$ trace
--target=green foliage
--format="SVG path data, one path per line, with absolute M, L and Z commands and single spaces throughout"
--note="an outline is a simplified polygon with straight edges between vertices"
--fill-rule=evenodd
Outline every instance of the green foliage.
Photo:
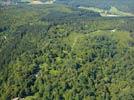
M 82 6 L 98 7 L 99 8 L 108 9 L 112 6 L 113 6 L 123 11 L 131 12 L 134 13 L 133 11 L 134 9 L 133 10 L 133 5 L 134 1 L 132 0 L 127 0 L 129 1 L 123 0 L 109 0 L 111 1 L 105 0 L 83 0 L 85 1 L 81 0 L 56 0 L 57 3 L 60 3 L 65 4 L 71 6 L 77 7 Z
M 134 19 L 132 18 L 104 18 L 100 17 L 98 13 L 83 11 L 61 6 L 56 5 L 46 6 L 26 6 L 10 6 L 6 8 L 2 8 L 0 12 L 0 80 L 0 100 L 10 100 L 17 97 L 21 99 L 22 97 L 25 100 L 126 100 L 130 100 L 134 99 L 134 60 L 134 48 L 133 43 L 134 33 L 133 35 Z

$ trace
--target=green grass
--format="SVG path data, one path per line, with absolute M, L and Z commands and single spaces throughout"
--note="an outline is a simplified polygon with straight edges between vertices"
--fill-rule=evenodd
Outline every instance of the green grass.
M 109 10 L 105 10 L 100 8 L 92 7 L 79 7 L 82 9 L 88 10 L 100 13 L 100 15 L 105 17 L 106 16 L 112 15 L 123 16 L 134 16 L 132 13 L 124 12 L 120 10 L 115 7 L 111 7 L 111 9 Z

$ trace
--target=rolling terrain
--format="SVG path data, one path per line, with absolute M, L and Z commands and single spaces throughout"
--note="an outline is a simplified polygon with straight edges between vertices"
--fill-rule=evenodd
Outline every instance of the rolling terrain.
M 57 0 L 58 3 L 66 4 L 67 5 L 77 7 L 81 6 L 88 7 L 94 7 L 104 9 L 108 9 L 112 6 L 113 6 L 120 10 L 125 12 L 129 12 L 134 13 L 134 5 L 133 7 L 134 1 L 132 0 L 108 0 L 110 1 L 106 0 Z
M 87 10 L 96 12 L 101 13 L 99 14 L 103 17 L 128 17 L 126 16 L 133 17 L 134 15 L 133 13 L 131 13 L 121 11 L 114 7 L 112 7 L 108 10 L 100 9 L 101 8 L 89 7 L 83 7 L 82 6 L 78 7 L 78 8 Z
M 134 17 L 127 16 L 134 13 L 129 9 L 125 9 L 121 10 L 117 7 L 113 5 L 111 9 L 106 7 L 107 8 L 101 6 L 103 5 L 91 6 L 92 7 L 84 5 L 88 2 L 93 2 L 93 0 L 85 0 L 83 3 L 82 0 L 58 0 L 52 4 L 30 4 L 23 4 L 0 6 L 0 100 L 69 100 L 134 100 L 134 31 Z M 120 15 L 117 17 L 104 17 L 100 15 L 107 11 L 107 14 L 114 14 Z M 95 5 L 101 2 L 94 0 Z M 83 9 L 77 7 L 87 7 Z M 103 4 L 106 0 L 102 0 Z M 110 5 L 108 1 L 106 5 Z M 116 0 L 114 4 L 116 4 L 117 6 Z M 111 4 L 114 0 L 110 2 Z M 123 1 L 121 4 L 125 3 Z

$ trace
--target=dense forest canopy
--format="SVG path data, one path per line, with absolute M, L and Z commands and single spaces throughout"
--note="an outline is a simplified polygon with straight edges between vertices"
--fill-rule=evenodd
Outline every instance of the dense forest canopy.
M 21 99 L 28 100 L 134 100 L 134 33 L 134 17 L 101 17 L 99 13 L 86 10 L 78 9 L 75 7 L 70 7 L 67 5 L 54 4 L 52 5 L 27 5 L 23 4 L 14 6 L 13 5 L 7 6 L 2 6 L 0 9 L 0 100 L 17 100 Z M 76 0 L 71 0 L 67 3 L 71 3 Z M 65 2 L 70 0 L 59 0 Z M 77 0 L 78 3 L 83 1 L 81 0 Z M 91 0 L 97 2 L 100 0 Z M 90 0 L 84 0 L 87 1 L 92 1 Z

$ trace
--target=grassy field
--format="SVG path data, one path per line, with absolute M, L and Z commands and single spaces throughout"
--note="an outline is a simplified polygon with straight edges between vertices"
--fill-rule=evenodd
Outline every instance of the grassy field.
M 79 7 L 79 8 L 88 10 L 96 12 L 99 12 L 101 16 L 106 17 L 119 17 L 128 16 L 132 16 L 130 17 L 134 16 L 132 13 L 125 12 L 121 11 L 115 7 L 111 7 L 110 10 L 106 10 L 98 8 L 92 7 Z

